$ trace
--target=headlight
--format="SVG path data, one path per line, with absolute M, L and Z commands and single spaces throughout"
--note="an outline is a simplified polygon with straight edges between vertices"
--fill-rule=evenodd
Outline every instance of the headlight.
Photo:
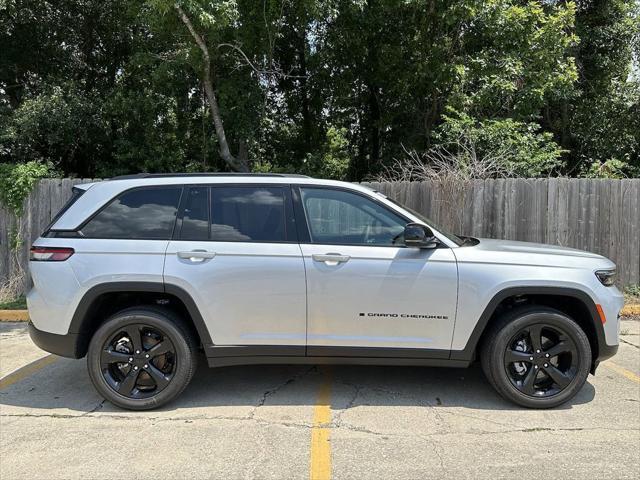
M 595 274 L 598 278 L 601 283 L 606 286 L 613 286 L 615 282 L 616 276 L 616 270 L 614 269 L 612 270 L 604 270 L 596 271 Z

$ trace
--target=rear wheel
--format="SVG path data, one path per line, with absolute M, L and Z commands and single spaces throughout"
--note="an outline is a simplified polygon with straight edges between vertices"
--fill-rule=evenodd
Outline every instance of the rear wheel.
M 196 343 L 192 333 L 182 320 L 170 311 L 152 307 L 136 307 L 119 312 L 108 320 L 100 327 L 91 340 L 87 357 L 89 374 L 95 387 L 104 398 L 114 404 L 124 408 L 136 410 L 145 410 L 158 407 L 170 401 L 180 394 L 189 383 L 196 369 Z
M 585 383 L 589 372 L 591 361 L 591 349 L 587 336 L 577 323 L 563 313 L 546 307 L 528 306 L 513 311 L 500 318 L 487 334 L 481 349 L 481 362 L 486 377 L 501 396 L 519 405 L 531 408 L 550 408 L 562 404 L 575 396 Z

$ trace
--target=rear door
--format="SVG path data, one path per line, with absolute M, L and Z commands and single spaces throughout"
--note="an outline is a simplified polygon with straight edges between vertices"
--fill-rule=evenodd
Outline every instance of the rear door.
M 276 184 L 258 185 L 239 185 L 221 184 L 209 186 L 192 186 L 185 189 L 174 238 L 168 245 L 164 273 L 165 282 L 182 288 L 190 294 L 195 301 L 204 319 L 215 347 L 209 351 L 216 355 L 304 355 L 306 330 L 306 299 L 304 266 L 294 226 L 290 187 Z
M 448 358 L 455 319 L 457 294 L 457 270 L 455 258 L 450 248 L 422 249 L 405 247 L 402 238 L 407 219 L 363 193 L 346 189 L 301 186 L 295 191 L 297 214 L 308 226 L 300 235 L 307 277 L 308 303 L 308 355 L 394 357 L 413 356 L 427 358 Z

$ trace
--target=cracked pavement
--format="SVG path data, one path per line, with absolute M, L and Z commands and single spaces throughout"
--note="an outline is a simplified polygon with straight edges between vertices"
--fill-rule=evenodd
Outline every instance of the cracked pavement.
M 97 395 L 90 382 L 84 361 L 61 359 L 0 391 L 0 479 L 188 478 L 257 478 L 286 479 L 309 478 L 309 455 L 314 406 L 323 374 L 316 366 L 254 366 L 207 369 L 203 358 L 193 381 L 178 400 L 163 408 L 149 412 L 130 412 L 116 408 Z M 333 478 L 423 479 L 428 478 L 507 478 L 553 472 L 553 478 L 640 478 L 640 385 L 604 364 L 571 403 L 553 410 L 526 410 L 505 402 L 486 384 L 478 365 L 466 370 L 409 367 L 331 366 L 331 413 L 330 433 Z M 46 355 L 31 343 L 23 323 L 0 323 L 0 373 L 1 377 Z M 640 372 L 640 320 L 623 321 L 620 353 L 611 361 L 639 376 Z

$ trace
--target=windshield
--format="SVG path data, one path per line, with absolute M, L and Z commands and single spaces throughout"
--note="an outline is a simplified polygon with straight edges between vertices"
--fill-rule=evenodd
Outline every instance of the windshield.
M 447 231 L 441 227 L 437 225 L 431 220 L 426 217 L 420 213 L 404 205 L 381 193 L 376 191 L 375 193 L 386 199 L 399 207 L 415 216 L 427 225 L 432 228 L 436 230 L 447 238 L 452 241 L 458 246 L 464 246 L 465 240 L 454 234 Z

